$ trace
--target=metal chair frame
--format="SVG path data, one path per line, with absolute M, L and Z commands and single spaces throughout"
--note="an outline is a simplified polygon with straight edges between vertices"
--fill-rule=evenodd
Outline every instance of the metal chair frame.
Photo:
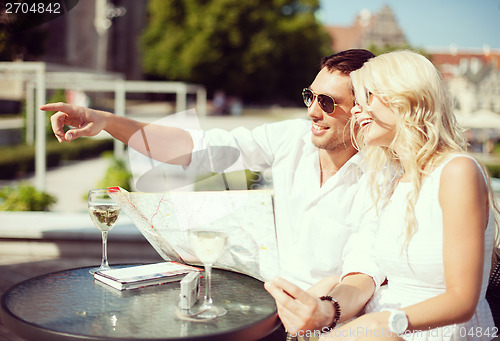
M 486 298 L 490 306 L 496 327 L 500 328 L 500 257 L 497 255 L 494 256 L 494 266 L 490 274 L 489 282 L 486 294 Z

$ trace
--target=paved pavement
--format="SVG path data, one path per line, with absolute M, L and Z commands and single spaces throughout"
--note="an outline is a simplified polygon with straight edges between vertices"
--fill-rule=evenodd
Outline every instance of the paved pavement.
M 87 212 L 87 206 L 86 195 L 90 189 L 95 188 L 104 175 L 110 164 L 110 160 L 106 158 L 97 158 L 89 160 L 73 162 L 57 168 L 47 171 L 46 184 L 47 192 L 53 195 L 57 198 L 57 203 L 50 209 L 55 212 Z

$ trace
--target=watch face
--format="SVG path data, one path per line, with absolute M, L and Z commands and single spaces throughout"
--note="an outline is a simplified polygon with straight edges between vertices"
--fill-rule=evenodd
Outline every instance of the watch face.
M 405 332 L 408 326 L 408 321 L 407 317 L 405 313 L 401 311 L 399 311 L 394 313 L 393 318 L 392 325 L 394 330 L 397 334 L 401 334 Z

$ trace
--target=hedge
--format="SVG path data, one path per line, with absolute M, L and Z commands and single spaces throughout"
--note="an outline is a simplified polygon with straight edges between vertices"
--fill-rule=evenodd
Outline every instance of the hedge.
M 60 165 L 61 161 L 72 160 L 81 160 L 99 156 L 103 151 L 113 150 L 113 139 L 107 139 L 81 138 L 70 143 L 60 143 L 56 140 L 47 142 L 46 147 L 46 161 L 47 167 L 55 167 Z M 15 179 L 27 173 L 33 172 L 35 168 L 35 147 L 26 145 L 13 146 L 0 148 L 0 179 Z
M 10 186 L 0 189 L 0 211 L 49 211 L 50 207 L 57 202 L 56 197 L 44 192 L 39 191 L 31 185 L 26 183 L 23 183 L 17 186 Z
M 485 164 L 485 166 L 487 169 L 491 177 L 498 178 L 500 178 L 500 164 Z

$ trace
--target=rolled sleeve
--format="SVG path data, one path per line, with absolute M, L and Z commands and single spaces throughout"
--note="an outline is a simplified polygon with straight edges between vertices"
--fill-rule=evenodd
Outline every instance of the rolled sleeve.
M 379 226 L 379 220 L 378 213 L 370 192 L 370 187 L 368 184 L 369 177 L 366 173 L 360 181 L 360 188 L 358 194 L 358 199 L 352 213 L 358 217 L 355 222 L 358 226 L 357 231 L 351 235 L 345 247 L 343 254 L 343 263 L 341 280 L 350 273 L 363 273 L 373 278 L 377 288 L 384 282 L 386 276 L 377 263 L 374 253 L 374 245 Z
M 291 144 L 290 141 L 304 135 L 304 131 L 307 131 L 308 122 L 304 120 L 291 120 L 264 124 L 253 129 L 238 127 L 231 131 L 216 128 L 205 131 L 201 130 L 187 130 L 191 135 L 193 142 L 193 153 L 190 165 L 187 167 L 202 169 L 207 167 L 207 164 L 215 164 L 219 163 L 226 164 L 230 153 L 206 153 L 202 152 L 211 147 L 225 147 L 236 150 L 240 153 L 237 161 L 229 165 L 227 171 L 233 171 L 245 169 L 249 169 L 255 171 L 261 171 L 272 166 L 276 156 L 276 150 L 287 150 Z M 207 160 L 208 156 L 212 160 Z
M 373 254 L 373 245 L 378 227 L 378 221 L 366 224 L 356 233 L 351 236 L 348 241 L 344 250 L 343 257 L 343 262 L 342 273 L 339 280 L 340 281 L 349 274 L 354 273 L 362 273 L 372 277 L 377 288 L 385 281 L 385 274 L 378 265 Z
M 204 141 L 204 131 L 202 130 L 185 129 L 191 136 L 191 137 L 193 141 L 193 152 L 205 149 L 206 147 Z
M 205 139 L 204 136 L 205 134 L 203 130 L 185 129 L 191 136 L 193 143 L 193 148 L 191 156 L 191 161 L 189 165 L 183 167 L 186 171 L 199 168 L 199 167 L 202 162 L 202 154 L 196 152 L 206 149 Z

